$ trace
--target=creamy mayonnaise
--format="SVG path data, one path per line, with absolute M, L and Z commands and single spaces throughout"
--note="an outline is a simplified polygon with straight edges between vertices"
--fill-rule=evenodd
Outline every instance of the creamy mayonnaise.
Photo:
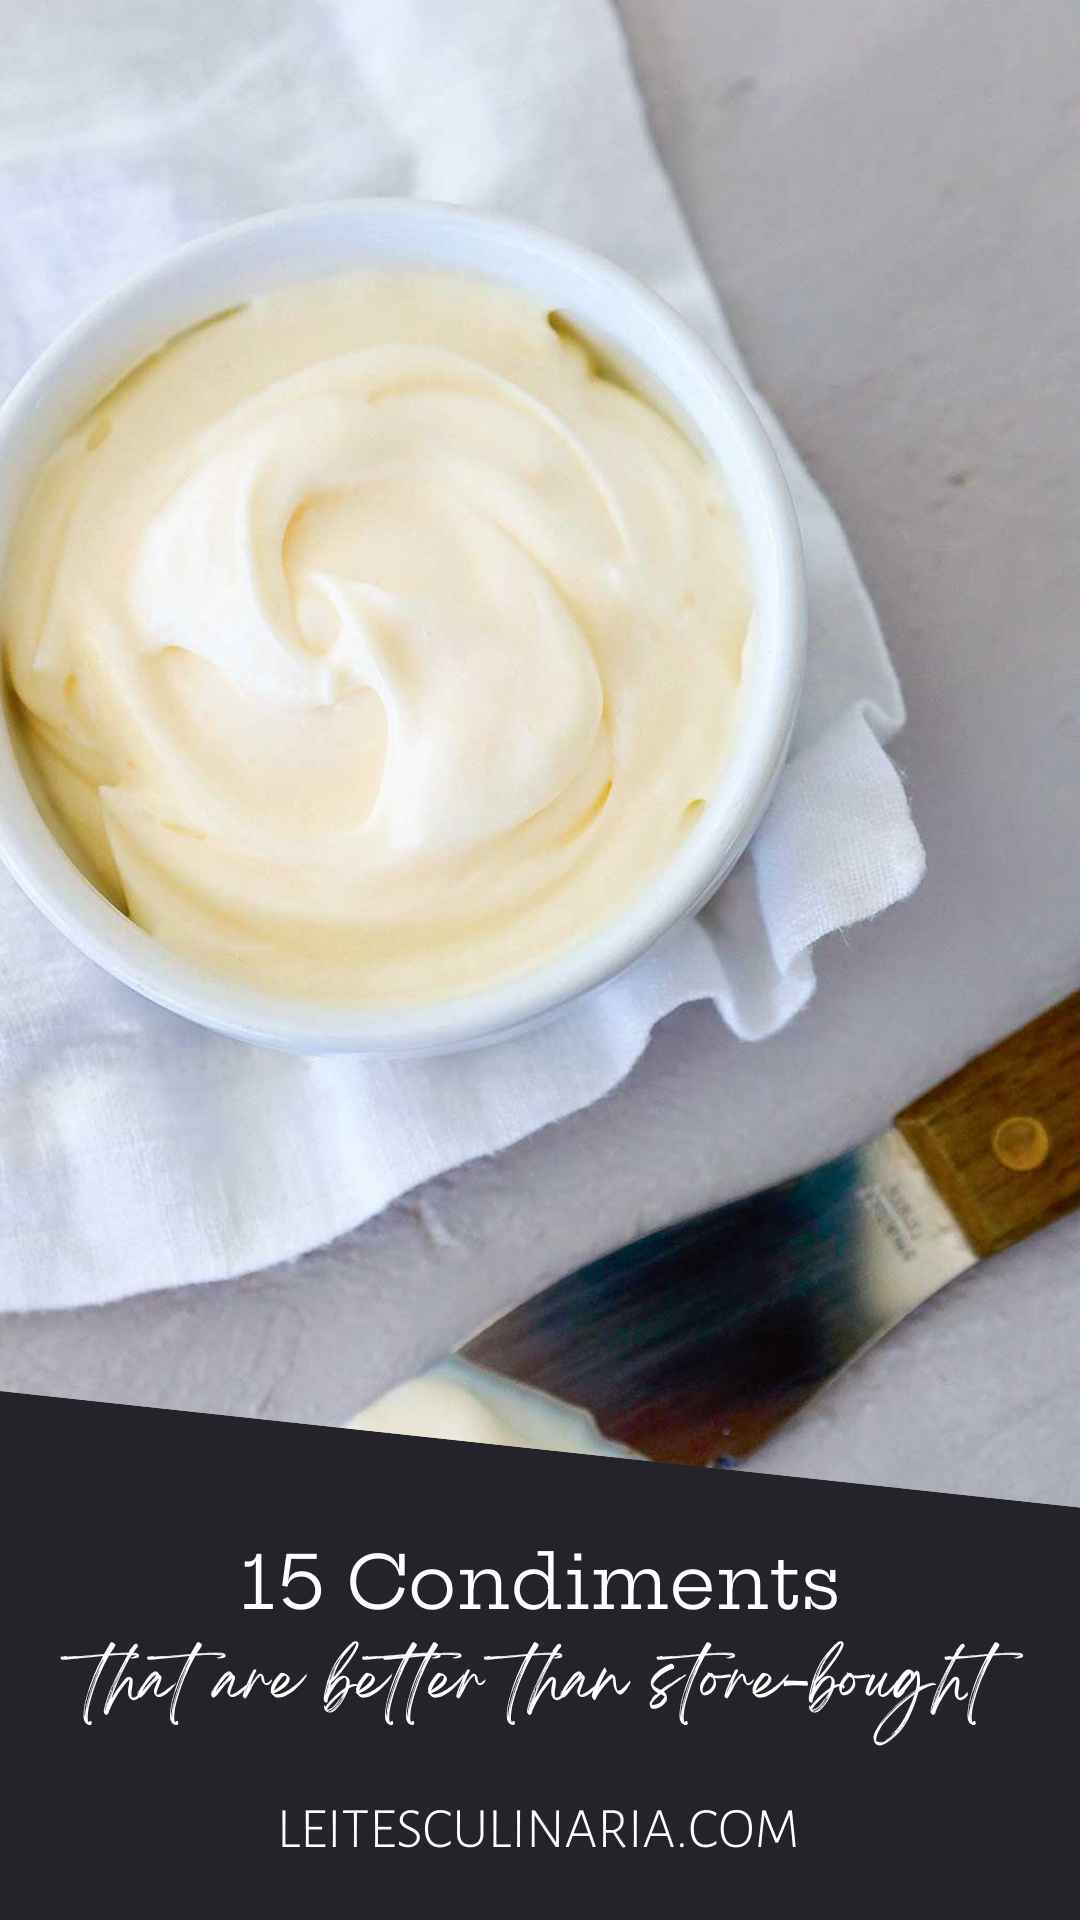
M 177 338 L 116 388 L 46 464 L 21 519 L 0 590 L 0 623 L 26 758 L 42 809 L 84 871 L 137 922 L 175 950 L 255 987 L 354 1002 L 439 996 L 512 976 L 594 929 L 628 902 L 689 832 L 724 763 L 733 725 L 749 607 L 739 532 L 718 474 L 659 411 L 603 372 L 567 326 L 521 295 L 458 275 L 388 272 L 309 283 L 261 299 Z
M 354 1430 L 428 1438 L 447 1439 L 536 1450 L 635 1459 L 643 1457 L 604 1437 L 588 1413 L 453 1356 L 423 1375 L 394 1387 L 348 1423 Z

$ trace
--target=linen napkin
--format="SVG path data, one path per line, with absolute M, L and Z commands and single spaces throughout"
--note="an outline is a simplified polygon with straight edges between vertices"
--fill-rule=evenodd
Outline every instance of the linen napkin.
M 749 1039 L 777 1030 L 812 994 L 814 942 L 908 894 L 921 876 L 922 854 L 900 781 L 883 748 L 904 714 L 877 622 L 834 514 L 766 413 L 797 502 L 807 554 L 811 604 L 811 670 L 791 761 L 752 849 L 701 919 L 679 930 L 626 976 L 534 1034 L 456 1058 L 398 1064 L 276 1056 L 211 1035 L 148 1005 L 78 956 L 0 874 L 0 1309 L 73 1305 L 248 1271 L 288 1258 L 348 1230 L 427 1177 L 502 1147 L 606 1094 L 629 1070 L 659 1019 L 683 1001 L 710 998 L 733 1030 Z M 663 293 L 746 379 L 650 140 L 617 19 L 606 0 L 313 0 L 101 0 L 93 7 L 26 9 L 20 0 L 0 0 L 7 56 L 0 72 L 0 383 L 6 389 L 65 324 L 130 273 L 198 233 L 276 206 L 352 194 L 393 193 L 455 201 L 531 218 L 613 257 Z

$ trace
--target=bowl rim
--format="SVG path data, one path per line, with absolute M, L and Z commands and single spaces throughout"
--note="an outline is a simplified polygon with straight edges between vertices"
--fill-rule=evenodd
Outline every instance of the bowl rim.
M 14 518 L 41 459 L 19 462 L 19 449 L 43 403 L 125 314 L 165 297 L 204 266 L 238 260 L 267 233 L 283 239 L 330 226 L 354 228 L 358 243 L 353 267 L 280 273 L 280 286 L 391 262 L 423 267 L 430 246 L 406 244 L 427 230 L 470 235 L 469 263 L 457 269 L 515 285 L 514 276 L 473 262 L 485 244 L 503 260 L 518 257 L 603 286 L 616 302 L 628 303 L 698 391 L 692 424 L 727 482 L 748 546 L 757 540 L 768 563 L 757 568 L 750 638 L 756 686 L 739 715 L 731 756 L 691 835 L 630 902 L 581 941 L 502 981 L 442 1000 L 348 1005 L 270 994 L 220 977 L 171 951 L 106 900 L 70 860 L 37 808 L 19 765 L 7 719 L 0 729 L 0 857 L 27 896 L 74 945 L 118 980 L 172 1012 L 233 1037 L 303 1053 L 347 1052 L 386 1057 L 439 1054 L 480 1045 L 524 1031 L 621 974 L 709 898 L 744 850 L 767 805 L 788 751 L 802 687 L 806 642 L 806 594 L 799 529 L 791 495 L 763 422 L 737 378 L 661 296 L 602 256 L 531 223 L 429 200 L 375 197 L 346 199 L 266 213 L 194 239 L 121 284 L 62 332 L 33 364 L 0 407 L 0 523 L 0 567 Z M 736 489 L 719 440 L 737 443 L 747 485 Z M 624 350 L 663 394 L 669 383 L 635 348 Z M 388 251 L 364 258 L 363 236 L 390 234 Z M 159 347 L 190 322 L 180 318 L 155 336 Z M 127 356 L 97 397 L 138 360 Z M 752 489 L 758 507 L 754 519 L 745 511 L 744 497 Z M 68 414 L 68 431 L 85 409 L 85 397 Z M 426 262 L 453 271 L 453 260 Z

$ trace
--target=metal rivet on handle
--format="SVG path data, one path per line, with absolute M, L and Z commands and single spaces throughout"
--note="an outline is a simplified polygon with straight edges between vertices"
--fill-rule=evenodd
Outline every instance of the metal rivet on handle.
M 1012 1171 L 1023 1172 L 1036 1170 L 1043 1165 L 1050 1151 L 1050 1137 L 1045 1127 L 1039 1120 L 1029 1116 L 1013 1116 L 1001 1122 L 994 1131 L 991 1144 L 994 1154 L 1002 1165 Z

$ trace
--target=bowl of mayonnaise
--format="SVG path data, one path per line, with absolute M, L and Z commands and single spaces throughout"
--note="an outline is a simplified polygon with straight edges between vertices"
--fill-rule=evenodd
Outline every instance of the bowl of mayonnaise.
M 497 1039 L 547 1017 L 620 973 L 709 898 L 749 842 L 783 764 L 797 709 L 804 651 L 805 595 L 796 516 L 764 426 L 736 380 L 665 303 L 615 266 L 560 239 L 508 220 L 420 202 L 371 200 L 286 211 L 196 241 L 113 294 L 49 349 L 0 409 L 0 607 L 5 723 L 0 732 L 0 854 L 29 897 L 82 952 L 157 1004 L 236 1037 L 305 1052 L 437 1053 Z

